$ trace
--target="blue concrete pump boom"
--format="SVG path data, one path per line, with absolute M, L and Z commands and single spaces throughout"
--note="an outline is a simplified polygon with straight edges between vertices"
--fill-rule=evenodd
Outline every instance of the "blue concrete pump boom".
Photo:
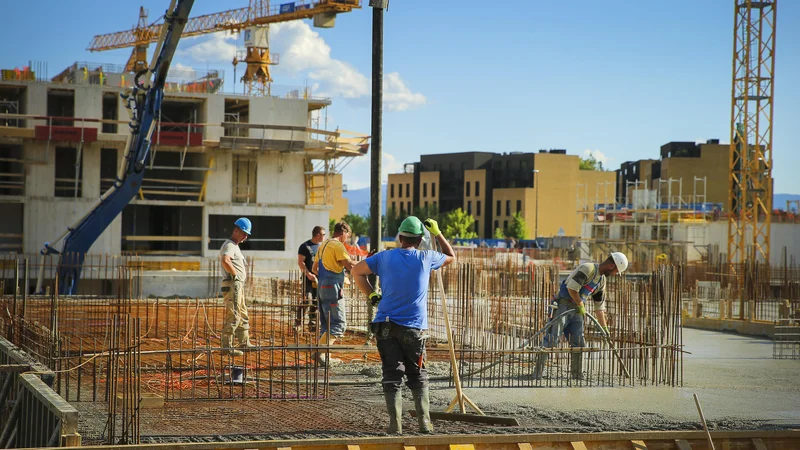
M 129 145 L 126 150 L 124 169 L 120 171 L 114 184 L 100 199 L 89 212 L 57 240 L 64 238 L 64 244 L 60 253 L 47 242 L 41 253 L 42 257 L 48 254 L 59 254 L 58 274 L 58 289 L 60 294 L 71 295 L 76 293 L 85 255 L 96 240 L 137 194 L 141 187 L 152 136 L 163 99 L 163 92 L 169 68 L 195 0 L 172 0 L 170 6 L 165 15 L 153 61 L 149 69 L 139 72 L 136 76 L 132 91 L 121 96 L 127 101 L 127 107 L 131 116 Z M 41 263 L 36 291 L 41 293 L 44 263 Z

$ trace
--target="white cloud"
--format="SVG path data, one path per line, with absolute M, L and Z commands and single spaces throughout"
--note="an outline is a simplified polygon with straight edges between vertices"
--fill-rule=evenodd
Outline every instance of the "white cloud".
M 177 52 L 177 56 L 187 57 L 196 62 L 203 63 L 218 63 L 230 64 L 236 53 L 236 43 L 239 35 L 230 34 L 221 32 L 217 32 L 212 34 L 203 41 L 185 48 L 179 48 Z M 198 37 L 182 39 L 181 43 L 187 43 L 196 40 Z
M 356 158 L 343 172 L 343 182 L 347 185 L 349 190 L 361 189 L 370 186 L 371 170 L 371 156 L 369 154 Z M 402 173 L 404 164 L 396 159 L 393 155 L 384 151 L 382 154 L 382 169 L 381 184 L 387 183 L 389 174 Z
M 331 48 L 319 34 L 303 21 L 292 21 L 270 25 L 270 52 L 279 54 L 279 64 L 273 68 L 273 73 L 278 75 L 282 73 L 294 77 L 307 77 L 314 86 L 314 95 L 352 100 L 363 99 L 368 100 L 371 95 L 371 79 L 347 62 L 331 57 Z M 215 33 L 208 39 L 180 50 L 178 54 L 201 63 L 213 63 L 230 64 L 236 52 L 236 43 L 241 44 L 237 36 L 223 33 Z M 403 111 L 424 105 L 428 101 L 423 94 L 412 91 L 397 72 L 391 72 L 384 76 L 384 108 L 389 111 Z M 281 84 L 279 75 L 278 80 L 277 84 Z
M 602 152 L 598 150 L 585 149 L 583 153 L 583 157 L 587 157 L 592 156 L 598 161 L 603 164 L 604 168 L 609 168 L 609 162 L 614 159 L 609 157 Z

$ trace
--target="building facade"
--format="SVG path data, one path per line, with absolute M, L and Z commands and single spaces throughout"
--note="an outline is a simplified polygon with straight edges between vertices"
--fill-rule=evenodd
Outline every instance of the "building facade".
M 526 221 L 529 237 L 562 235 L 575 236 L 579 234 L 581 217 L 578 213 L 579 209 L 588 203 L 588 197 L 594 201 L 599 194 L 602 201 L 613 201 L 616 195 L 616 186 L 613 172 L 579 170 L 580 157 L 566 154 L 565 150 L 543 150 L 538 153 L 517 152 L 502 154 L 486 152 L 471 152 L 447 154 L 422 155 L 418 163 L 408 164 L 404 173 L 388 175 L 387 212 L 399 217 L 432 206 L 444 213 L 461 208 L 475 219 L 475 232 L 481 238 L 493 238 L 496 229 L 505 230 L 512 224 L 514 213 L 519 213 Z
M 296 249 L 316 225 L 327 226 L 337 194 L 341 197 L 342 185 L 336 169 L 343 159 L 362 156 L 367 151 L 368 139 L 313 128 L 317 112 L 331 103 L 330 99 L 313 97 L 309 92 L 292 91 L 280 96 L 252 97 L 217 92 L 218 84 L 168 83 L 139 194 L 96 240 L 89 253 L 136 254 L 150 258 L 181 259 L 214 256 L 232 230 L 233 221 L 242 215 L 252 219 L 254 234 L 242 247 L 251 255 L 265 260 L 262 269 L 295 267 Z M 100 76 L 92 69 L 84 70 L 76 64 L 53 80 L 35 78 L 15 79 L 5 75 L 0 83 L 0 214 L 4 217 L 0 231 L 2 251 L 36 254 L 47 241 L 60 248 L 54 241 L 91 210 L 103 192 L 113 185 L 124 162 L 130 130 L 125 120 L 129 115 L 119 95 L 130 85 L 133 76 L 105 72 Z

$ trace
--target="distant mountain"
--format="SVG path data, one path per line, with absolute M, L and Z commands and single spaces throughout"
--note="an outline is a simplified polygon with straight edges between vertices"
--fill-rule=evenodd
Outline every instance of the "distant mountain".
M 343 194 L 343 197 L 347 198 L 349 202 L 349 213 L 364 216 L 368 216 L 370 212 L 370 187 L 359 189 L 349 190 Z M 386 214 L 386 197 L 387 185 L 385 184 L 381 186 L 381 195 L 383 200 L 382 209 L 382 214 Z
M 796 194 L 773 194 L 773 209 L 777 209 L 786 210 L 786 200 L 800 200 L 800 195 Z M 791 208 L 796 208 L 796 205 Z

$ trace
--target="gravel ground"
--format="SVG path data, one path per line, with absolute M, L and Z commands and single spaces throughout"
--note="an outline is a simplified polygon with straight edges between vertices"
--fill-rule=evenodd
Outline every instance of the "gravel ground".
M 434 422 L 436 434 L 495 434 L 516 433 L 693 430 L 702 430 L 691 393 L 699 395 L 709 426 L 712 430 L 777 429 L 800 429 L 800 360 L 772 360 L 772 341 L 721 333 L 686 329 L 683 336 L 690 353 L 685 356 L 684 387 L 524 388 L 468 388 L 465 393 L 489 415 L 515 417 L 521 425 L 513 427 L 438 420 Z M 219 442 L 241 440 L 297 439 L 383 436 L 388 419 L 380 385 L 380 370 L 378 364 L 354 363 L 333 365 L 331 395 L 326 401 L 227 401 L 171 402 L 157 410 L 143 410 L 141 417 L 142 443 L 177 442 Z M 105 412 L 101 404 L 79 403 L 84 444 L 102 443 Z M 431 387 L 431 410 L 444 411 L 456 391 L 443 381 L 434 381 Z M 428 366 L 432 377 L 449 375 L 449 363 L 434 362 Z M 416 420 L 406 413 L 403 422 L 405 434 L 416 435 Z M 405 389 L 405 410 L 413 409 L 410 393 Z

